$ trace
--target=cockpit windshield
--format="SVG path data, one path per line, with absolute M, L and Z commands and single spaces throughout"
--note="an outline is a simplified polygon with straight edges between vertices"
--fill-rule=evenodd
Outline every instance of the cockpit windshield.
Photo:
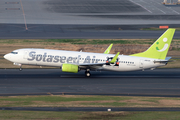
M 18 52 L 10 52 L 13 54 L 18 54 Z

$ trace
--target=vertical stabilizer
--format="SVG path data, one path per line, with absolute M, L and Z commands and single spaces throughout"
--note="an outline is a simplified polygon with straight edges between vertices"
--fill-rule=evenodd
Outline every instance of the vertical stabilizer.
M 130 56 L 144 57 L 157 59 L 161 59 L 165 60 L 166 56 L 170 46 L 172 40 L 175 32 L 175 29 L 169 28 L 168 31 L 167 29 L 165 33 L 164 31 L 164 34 L 156 40 L 153 44 L 154 45 L 152 45 L 144 52 L 131 55 Z

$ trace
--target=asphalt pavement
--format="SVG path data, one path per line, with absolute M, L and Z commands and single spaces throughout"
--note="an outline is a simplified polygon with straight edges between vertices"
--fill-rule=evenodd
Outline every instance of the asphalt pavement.
M 161 25 L 167 25 L 174 28 L 180 27 L 180 11 L 179 6 L 166 6 L 162 4 L 162 0 L 125 0 L 105 0 L 107 1 L 101 0 L 67 0 L 63 1 L 55 0 L 21 0 L 23 1 L 15 0 L 0 0 L 0 39 L 62 39 L 78 39 L 82 38 L 83 39 L 87 38 L 94 39 L 117 39 L 124 38 L 139 39 L 137 38 L 145 39 L 149 38 L 154 39 L 160 36 L 164 31 L 141 31 L 140 28 L 158 27 Z M 176 31 L 175 38 L 180 38 L 180 33 Z M 121 31 L 126 30 L 128 31 Z
M 45 95 L 52 94 L 57 95 L 61 94 L 80 95 L 124 95 L 129 96 L 127 95 L 136 96 L 155 96 L 176 97 L 180 97 L 180 69 L 156 69 L 152 71 L 150 70 L 131 72 L 112 72 L 106 71 L 98 72 L 94 71 L 91 72 L 92 76 L 90 78 L 86 78 L 83 71 L 76 74 L 72 73 L 65 73 L 58 69 L 23 69 L 23 71 L 19 71 L 18 69 L 0 69 L 0 96 L 17 95 Z
M 97 25 L 48 25 L 44 24 L 46 25 L 38 24 L 40 25 L 35 24 L 27 25 L 29 26 L 28 30 L 26 30 L 24 25 L 22 24 L 0 24 L 0 39 L 156 39 L 160 37 L 163 33 L 166 30 L 159 31 L 139 30 L 137 30 L 143 26 L 120 26 L 112 25 L 114 26 L 108 25 L 103 25 L 105 26 Z M 176 31 L 174 37 L 175 39 L 179 38 L 180 40 L 180 31 Z M 122 28 L 127 30 L 119 30 L 117 29 Z M 175 26 L 176 25 L 172 25 L 172 27 Z

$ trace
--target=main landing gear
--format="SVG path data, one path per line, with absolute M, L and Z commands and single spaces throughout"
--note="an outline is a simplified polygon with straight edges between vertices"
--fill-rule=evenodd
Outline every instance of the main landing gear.
M 86 77 L 90 77 L 91 75 L 89 69 L 85 71 L 85 75 Z

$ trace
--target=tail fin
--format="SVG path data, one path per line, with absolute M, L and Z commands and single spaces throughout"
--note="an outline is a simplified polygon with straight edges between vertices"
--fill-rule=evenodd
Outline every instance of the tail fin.
M 173 38 L 175 31 L 175 29 L 169 28 L 168 31 L 167 29 L 165 33 L 164 31 L 164 34 L 156 40 L 153 44 L 154 45 L 152 45 L 144 52 L 131 55 L 129 56 L 133 56 L 144 57 L 149 58 L 160 59 L 165 60 L 167 53 L 169 49 L 169 47 Z

